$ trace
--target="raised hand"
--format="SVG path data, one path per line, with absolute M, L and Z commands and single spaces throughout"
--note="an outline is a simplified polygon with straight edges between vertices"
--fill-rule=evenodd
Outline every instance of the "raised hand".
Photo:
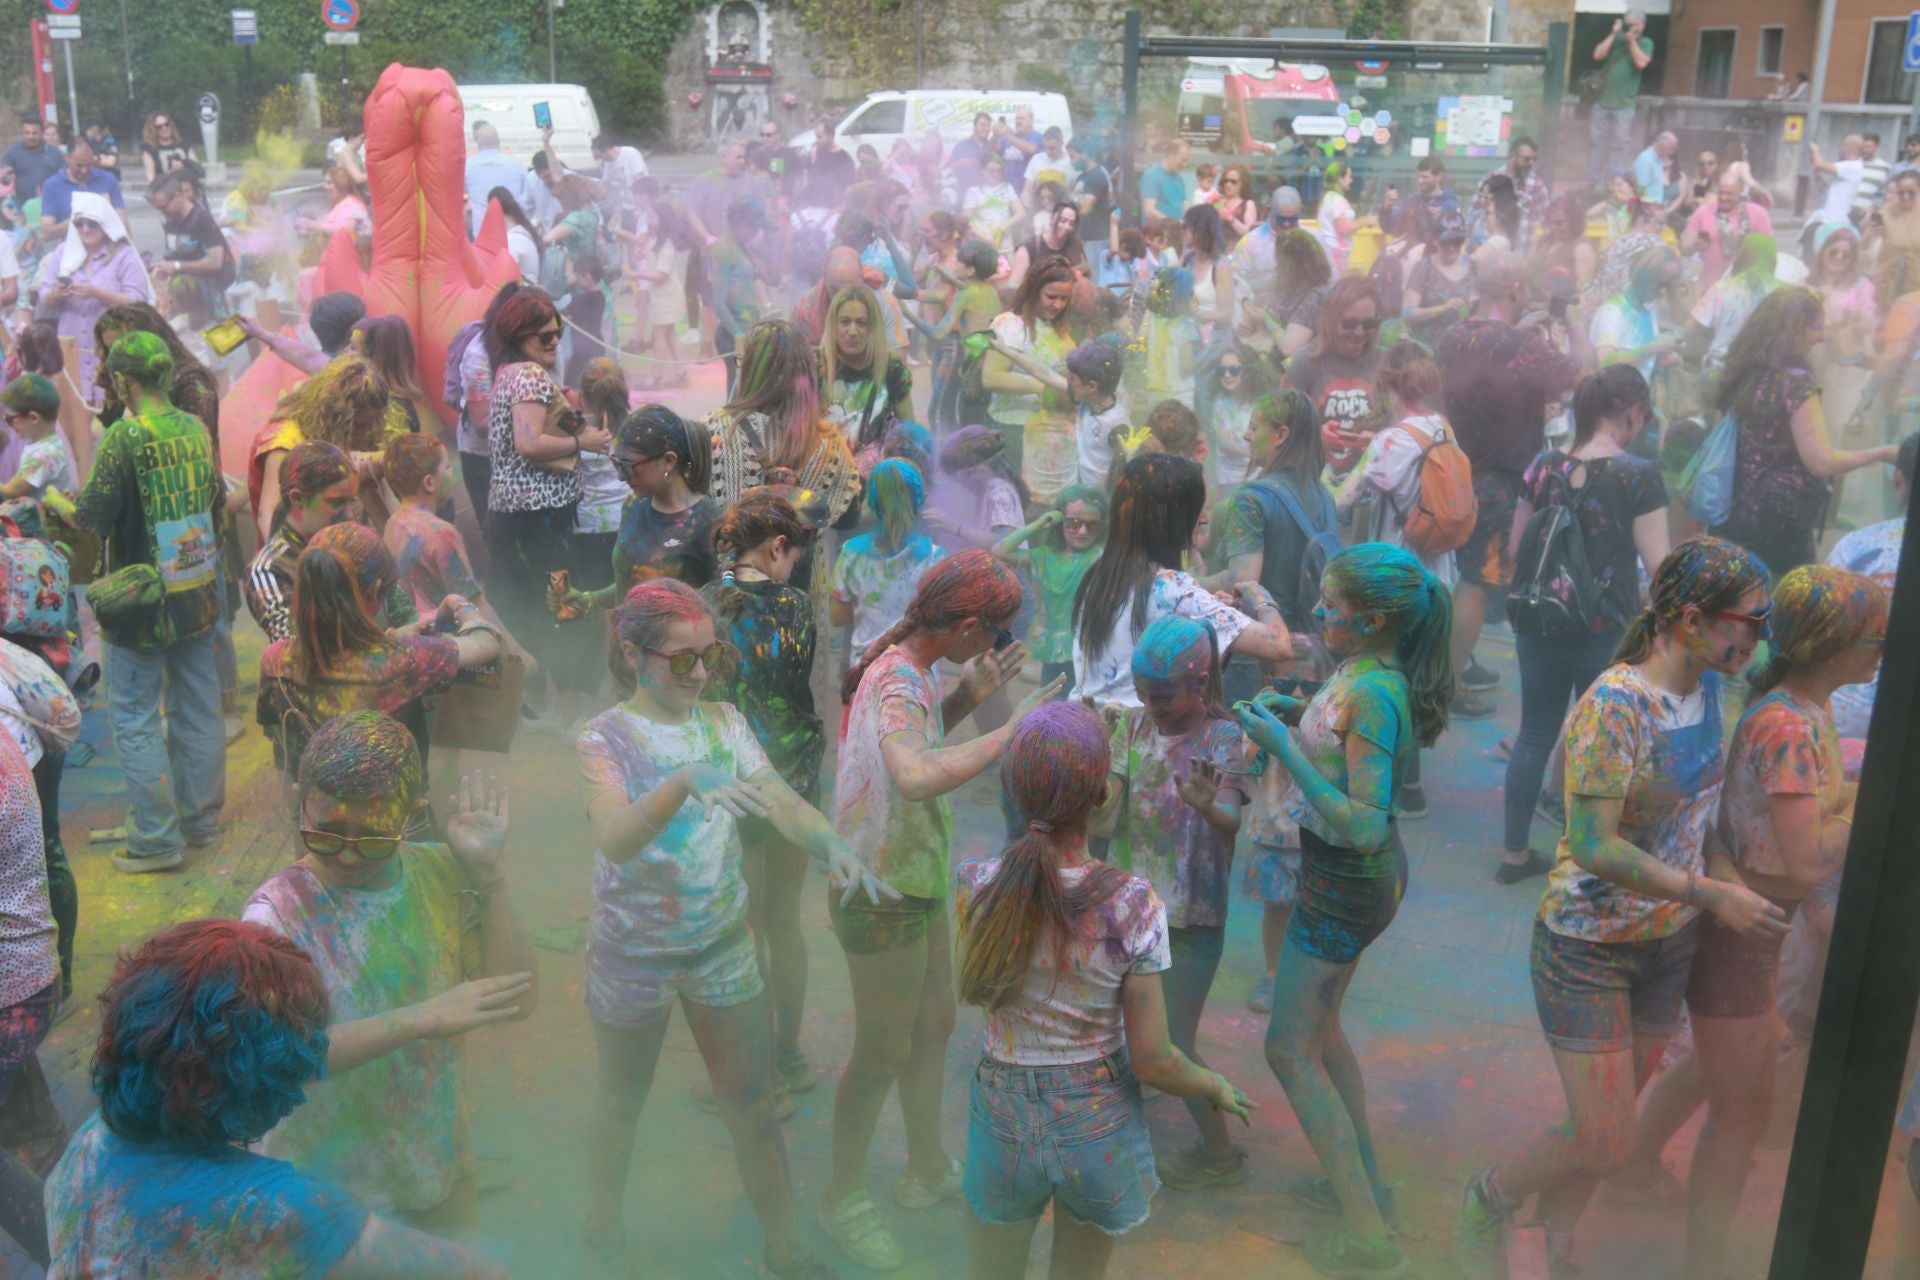
M 1058 697 L 1067 687 L 1068 677 L 1062 674 L 1023 698 L 1015 707 L 1010 723 L 1016 723 L 1028 712 Z
M 509 827 L 508 790 L 504 783 L 491 774 L 476 771 L 463 776 L 458 792 L 451 798 L 445 829 L 449 848 L 473 878 L 482 883 L 497 879 L 502 873 L 506 838 Z
M 1204 812 L 1212 806 L 1219 792 L 1223 779 L 1221 772 L 1212 762 L 1195 757 L 1189 760 L 1189 773 L 1183 777 L 1176 776 L 1175 782 L 1176 790 L 1183 800 L 1195 809 Z
M 1003 649 L 990 650 L 971 659 L 964 665 L 959 686 L 976 706 L 983 702 L 1019 674 L 1027 653 L 1025 645 L 1017 641 Z

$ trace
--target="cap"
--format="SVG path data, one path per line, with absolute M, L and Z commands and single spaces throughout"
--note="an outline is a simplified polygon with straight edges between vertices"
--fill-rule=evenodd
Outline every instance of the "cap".
M 57 418 L 60 405 L 59 393 L 50 380 L 38 374 L 26 373 L 17 378 L 0 391 L 0 404 L 11 414 L 37 413 L 45 419 Z

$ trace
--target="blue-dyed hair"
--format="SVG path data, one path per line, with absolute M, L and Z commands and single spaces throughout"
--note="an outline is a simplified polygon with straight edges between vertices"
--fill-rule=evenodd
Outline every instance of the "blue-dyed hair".
M 882 449 L 883 457 L 889 459 L 898 458 L 912 463 L 920 472 L 923 480 L 931 480 L 934 470 L 935 444 L 932 435 L 924 425 L 909 421 L 902 421 L 893 426 L 883 438 Z
M 1211 622 L 1177 615 L 1167 615 L 1156 619 L 1140 634 L 1131 658 L 1131 672 L 1136 678 L 1165 681 L 1199 679 L 1206 710 L 1212 718 L 1225 719 L 1231 718 L 1224 705 L 1221 654 L 1217 634 Z
M 875 466 L 869 478 L 866 491 L 866 501 L 880 522 L 878 541 L 889 551 L 899 549 L 911 533 L 925 502 L 925 482 L 918 468 L 903 459 L 887 459 Z
M 172 925 L 118 958 L 112 978 L 101 996 L 102 1024 L 90 1071 L 103 1122 L 118 1136 L 176 1151 L 212 1153 L 258 1140 L 305 1100 L 304 1085 L 325 1073 L 330 1001 L 308 953 L 265 926 L 236 920 L 204 919 Z

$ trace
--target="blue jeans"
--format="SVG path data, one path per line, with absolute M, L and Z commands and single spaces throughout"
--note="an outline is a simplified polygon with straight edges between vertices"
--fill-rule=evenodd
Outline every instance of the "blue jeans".
M 186 837 L 211 840 L 217 833 L 217 818 L 224 801 L 226 764 L 216 632 L 210 630 L 199 637 L 178 641 L 163 653 L 143 653 L 108 642 L 104 647 L 110 723 L 130 799 L 127 850 L 131 857 L 160 857 L 179 852 Z M 164 729 L 161 706 L 164 691 Z
M 1592 110 L 1589 125 L 1589 147 L 1587 177 L 1590 184 L 1601 184 L 1630 169 L 1631 161 L 1635 107 L 1609 108 L 1596 105 Z
M 1547 765 L 1570 705 L 1578 699 L 1609 664 L 1621 637 L 1608 633 L 1569 640 L 1544 641 L 1517 634 L 1515 640 L 1521 683 L 1521 721 L 1508 762 L 1505 781 L 1504 844 L 1509 851 L 1528 848 L 1533 815 Z

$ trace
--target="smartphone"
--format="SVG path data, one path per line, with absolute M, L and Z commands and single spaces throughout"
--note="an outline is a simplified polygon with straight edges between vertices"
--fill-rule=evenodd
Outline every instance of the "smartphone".
M 1570 295 L 1558 294 L 1551 298 L 1549 304 L 1549 313 L 1554 320 L 1563 323 L 1567 320 L 1568 311 L 1572 299 Z
M 550 104 L 544 101 L 533 103 L 533 110 L 536 127 L 543 130 L 552 127 L 552 120 Z
M 247 340 L 247 333 L 237 318 L 231 316 L 203 331 L 203 336 L 216 355 L 224 357 L 236 349 Z

